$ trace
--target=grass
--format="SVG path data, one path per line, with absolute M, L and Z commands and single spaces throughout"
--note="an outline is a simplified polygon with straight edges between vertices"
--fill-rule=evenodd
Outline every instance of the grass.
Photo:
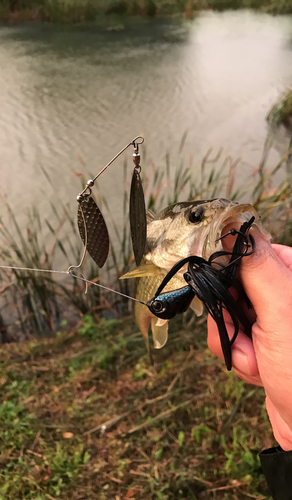
M 230 9 L 249 8 L 277 14 L 288 14 L 292 12 L 291 0 L 198 0 L 84 0 L 0 0 L 0 18 L 5 21 L 12 22 L 20 22 L 32 20 L 38 20 L 59 23 L 64 23 L 105 22 L 106 17 L 120 26 L 121 18 L 140 17 L 181 17 L 191 19 L 200 11 L 205 9 L 222 10 Z
M 282 124 L 287 127 L 292 127 L 292 90 L 290 89 L 283 93 L 272 107 L 267 116 L 267 120 L 271 125 L 278 126 Z
M 219 500 L 268 499 L 268 490 L 259 465 L 258 451 L 273 445 L 273 439 L 265 408 L 263 390 L 243 383 L 209 352 L 206 345 L 206 317 L 196 321 L 188 315 L 172 320 L 169 340 L 164 350 L 155 352 L 154 366 L 150 366 L 143 340 L 131 318 L 106 320 L 99 317 L 96 303 L 90 308 L 89 302 L 84 316 L 80 307 L 74 321 L 75 326 L 66 332 L 60 327 L 54 338 L 4 345 L 0 349 L 0 437 L 0 500 L 95 499 L 177 500 L 181 499 L 200 500 L 215 498 Z M 267 171 L 266 164 L 272 141 L 267 141 L 261 164 L 244 188 L 238 189 L 235 183 L 237 162 L 209 151 L 201 162 L 200 177 L 191 160 L 186 164 L 182 161 L 173 175 L 168 155 L 165 168 L 155 168 L 143 178 L 148 206 L 156 209 L 181 199 L 223 196 L 239 199 L 248 196 L 261 214 L 265 226 L 273 231 L 275 241 L 288 242 L 291 237 L 291 184 L 286 176 L 278 186 L 274 181 L 274 176 L 284 170 L 291 152 L 287 152 L 273 170 Z M 79 238 L 66 206 L 62 208 L 62 216 L 56 212 L 56 227 L 50 229 L 54 238 L 53 251 L 48 251 L 41 238 L 42 226 L 37 213 L 32 211 L 28 231 L 22 234 L 11 211 L 10 215 L 17 236 L 13 237 L 4 225 L 1 232 L 6 242 L 1 257 L 10 262 L 34 263 L 34 257 L 40 266 L 51 266 L 56 248 L 68 257 Z M 42 298 L 37 294 L 51 293 L 49 301 L 56 295 L 61 298 L 60 284 L 41 278 L 50 291 L 44 291 L 37 281 L 17 273 L 13 277 L 7 272 L 8 282 L 1 289 L 22 293 L 19 308 L 20 317 L 29 292 L 37 314 L 50 318 L 54 314 L 38 308 Z M 117 230 L 118 244 L 122 244 L 122 262 L 112 255 L 111 270 L 129 266 L 131 262 L 128 225 L 119 234 Z M 85 301 L 78 288 L 63 292 L 65 297 Z M 127 205 L 127 191 L 124 195 L 124 212 Z M 60 236 L 59 227 L 65 232 L 64 241 Z M 64 231 L 65 218 L 70 229 Z M 127 184 L 127 170 L 125 165 L 125 184 Z M 24 314 L 23 325 L 28 320 Z
M 90 499 L 105 500 L 109 499 L 166 500 L 215 498 L 221 500 L 253 498 L 259 500 L 268 498 L 267 488 L 259 464 L 258 452 L 262 448 L 272 445 L 273 441 L 264 405 L 264 391 L 244 384 L 232 373 L 227 373 L 222 363 L 217 361 L 206 348 L 204 318 L 190 329 L 180 320 L 176 321 L 167 348 L 155 354 L 156 369 L 149 365 L 142 339 L 133 325 L 132 319 L 94 323 L 90 317 L 84 317 L 77 328 L 69 333 L 59 332 L 56 338 L 2 346 L 0 350 L 1 369 L 0 378 L 1 390 L 0 498 L 4 500 Z
M 269 153 L 272 147 L 272 140 L 267 140 L 260 166 L 251 173 L 249 180 L 243 188 L 235 183 L 237 168 L 240 162 L 224 156 L 221 150 L 214 154 L 209 150 L 197 169 L 193 164 L 191 157 L 187 163 L 183 159 L 184 135 L 180 147 L 181 161 L 176 169 L 171 168 L 171 158 L 166 154 L 165 165 L 152 165 L 142 171 L 147 207 L 157 212 L 166 206 L 184 200 L 223 197 L 251 202 L 258 211 L 266 228 L 271 231 L 275 242 L 292 243 L 291 208 L 292 191 L 289 177 L 283 175 L 283 180 L 278 186 L 273 178 L 280 172 L 284 172 L 291 160 L 291 148 L 272 170 L 267 170 L 266 165 Z M 129 312 L 131 304 L 114 294 L 101 293 L 98 287 L 90 286 L 86 295 L 84 283 L 68 276 L 59 280 L 55 274 L 13 270 L 0 270 L 2 304 L 0 318 L 0 333 L 3 341 L 24 340 L 34 335 L 49 336 L 66 324 L 69 330 L 85 313 L 91 313 L 97 321 L 107 309 L 112 317 L 120 317 Z M 83 248 L 72 208 L 63 204 L 61 199 L 51 207 L 53 215 L 49 219 L 40 217 L 37 208 L 32 208 L 27 215 L 27 225 L 24 231 L 19 225 L 11 207 L 7 206 L 9 219 L 6 223 L 0 221 L 0 231 L 1 243 L 0 254 L 1 264 L 28 268 L 49 269 L 56 269 L 55 261 L 61 257 L 65 263 L 63 266 L 64 272 L 71 264 L 80 262 Z M 102 282 L 112 288 L 129 295 L 134 293 L 133 284 L 127 280 L 119 280 L 119 276 L 130 269 L 133 263 L 132 249 L 128 217 L 129 195 L 129 187 L 132 168 L 125 163 L 124 168 L 123 218 L 124 222 L 122 229 L 116 225 L 105 199 L 101 200 L 99 194 L 94 193 L 106 217 L 111 223 L 116 242 L 111 248 Z M 82 269 L 87 278 L 99 282 L 99 270 L 89 257 Z M 147 165 L 147 155 L 144 149 L 142 165 Z M 48 173 L 44 171 L 47 183 L 51 183 Z M 82 187 L 86 177 L 81 176 Z
M 102 309 L 98 287 L 91 287 L 88 294 L 84 295 L 84 284 L 72 278 L 56 280 L 54 274 L 14 270 L 1 270 L 2 314 L 2 327 L 6 332 L 6 336 L 11 340 L 18 339 L 17 335 L 21 329 L 23 338 L 27 338 L 32 334 L 49 335 L 57 329 L 65 321 L 69 321 L 71 316 L 74 324 L 76 318 L 89 310 L 93 311 L 96 304 Z M 52 204 L 52 209 L 55 219 L 54 224 L 48 220 L 42 220 L 37 209 L 33 207 L 27 214 L 27 226 L 24 231 L 19 225 L 11 207 L 7 204 L 8 218 L 7 224 L 0 220 L 1 249 L 0 251 L 1 265 L 50 270 L 55 268 L 54 263 L 56 252 L 64 258 L 67 264 L 80 261 L 82 250 L 81 240 L 73 218 L 68 208 L 60 202 L 60 213 Z M 98 269 L 88 259 L 85 273 L 93 279 L 98 279 Z M 52 237 L 48 239 L 48 232 Z M 64 315 L 63 311 L 70 313 Z

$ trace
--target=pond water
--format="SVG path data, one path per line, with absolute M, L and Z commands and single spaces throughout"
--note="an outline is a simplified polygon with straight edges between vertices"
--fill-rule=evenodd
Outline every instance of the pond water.
M 147 169 L 153 161 L 157 167 L 165 168 L 165 153 L 170 152 L 172 169 L 176 167 L 181 157 L 193 159 L 193 165 L 199 165 L 210 146 L 216 153 L 223 146 L 224 154 L 242 158 L 240 172 L 244 179 L 248 170 L 259 163 L 267 130 L 266 115 L 279 94 L 292 83 L 292 18 L 287 16 L 275 17 L 246 11 L 219 13 L 208 12 L 183 25 L 173 25 L 160 22 L 145 22 L 118 30 L 73 27 L 67 28 L 35 24 L 0 28 L 0 182 L 2 215 L 6 216 L 3 202 L 8 201 L 21 224 L 25 221 L 25 211 L 33 204 L 37 205 L 43 218 L 52 214 L 51 203 L 58 205 L 60 198 L 65 203 L 71 203 L 72 211 L 76 210 L 75 198 L 80 190 L 80 181 L 73 172 L 96 172 L 130 140 L 138 134 L 144 135 L 147 154 Z M 121 222 L 122 172 L 124 158 L 131 160 L 131 150 L 102 176 L 99 185 L 113 211 L 117 224 Z M 268 161 L 275 165 L 280 153 L 275 148 Z M 179 153 L 181 138 L 187 132 L 183 153 Z M 54 187 L 49 186 L 42 169 L 48 173 Z

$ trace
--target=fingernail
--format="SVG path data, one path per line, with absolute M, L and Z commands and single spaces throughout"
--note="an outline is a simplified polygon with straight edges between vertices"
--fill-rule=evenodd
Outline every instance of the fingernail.
M 239 349 L 238 348 L 234 348 L 233 350 L 232 348 L 232 362 L 233 366 L 242 372 L 246 373 L 247 375 L 251 375 L 251 371 L 249 363 L 247 354 Z

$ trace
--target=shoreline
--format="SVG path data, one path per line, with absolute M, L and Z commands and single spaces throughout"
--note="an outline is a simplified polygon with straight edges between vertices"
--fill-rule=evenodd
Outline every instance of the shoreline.
M 0 8 L 0 22 L 7 24 L 18 24 L 37 21 L 58 24 L 83 24 L 90 23 L 107 24 L 111 21 L 114 25 L 131 19 L 173 19 L 190 20 L 194 18 L 201 12 L 208 10 L 220 11 L 249 9 L 259 12 L 275 15 L 285 15 L 292 14 L 292 4 L 287 0 L 278 4 L 270 0 L 265 1 L 257 0 L 247 0 L 243 2 L 236 0 L 209 0 L 197 2 L 191 0 L 184 2 L 177 1 L 171 5 L 165 0 L 159 2 L 155 0 L 134 1 L 128 0 L 112 0 L 105 3 L 99 0 L 81 0 L 73 2 L 46 0 L 42 2 L 27 0 L 26 5 L 22 1 L 21 8 L 18 8 L 18 0 L 9 0 L 6 5 Z

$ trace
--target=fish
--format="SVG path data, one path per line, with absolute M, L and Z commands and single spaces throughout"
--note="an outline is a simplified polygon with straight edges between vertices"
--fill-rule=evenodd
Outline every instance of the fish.
M 223 198 L 218 198 L 210 200 L 200 200 L 175 203 L 165 208 L 157 214 L 147 209 L 147 235 L 144 253 L 140 265 L 123 275 L 120 279 L 137 278 L 136 299 L 146 304 L 153 296 L 164 278 L 176 263 L 182 259 L 192 256 L 197 256 L 207 260 L 213 253 L 223 250 L 221 238 L 222 229 L 229 223 L 238 223 L 242 224 L 254 217 L 252 228 L 260 232 L 267 241 L 272 237 L 263 227 L 260 218 L 255 209 L 251 204 L 240 203 Z M 151 325 L 154 348 L 159 349 L 166 344 L 168 337 L 168 320 L 158 318 L 143 304 L 136 301 L 134 311 L 135 319 L 145 341 L 146 347 L 150 353 L 148 330 Z M 183 275 L 187 268 L 183 267 L 171 279 L 164 288 L 163 292 L 169 292 L 187 286 Z M 199 316 L 203 313 L 203 304 L 195 295 L 190 304 L 191 309 Z M 228 262 L 228 257 L 224 256 L 220 262 L 225 266 Z
M 231 294 L 229 288 L 234 287 L 245 302 L 248 308 L 252 306 L 240 282 L 236 277 L 240 265 L 241 259 L 253 254 L 255 250 L 255 240 L 249 231 L 255 219 L 253 215 L 248 222 L 244 222 L 239 229 L 233 228 L 226 232 L 224 230 L 220 240 L 230 234 L 236 237 L 232 251 L 225 250 L 213 253 L 207 261 L 201 257 L 191 256 L 181 260 L 175 264 L 163 280 L 152 299 L 146 305 L 155 316 L 162 319 L 170 319 L 186 311 L 190 305 L 192 300 L 195 296 L 200 299 L 217 325 L 223 354 L 227 370 L 232 370 L 232 346 L 239 332 L 239 323 L 243 328 L 244 333 L 252 340 L 252 326 L 244 311 Z M 163 292 L 165 287 L 173 276 L 187 264 L 188 268 L 184 276 L 187 285 L 182 288 L 168 292 Z M 227 311 L 233 324 L 233 333 L 230 339 L 227 330 L 223 310 Z M 223 266 L 217 259 L 224 256 L 230 257 L 228 264 Z

